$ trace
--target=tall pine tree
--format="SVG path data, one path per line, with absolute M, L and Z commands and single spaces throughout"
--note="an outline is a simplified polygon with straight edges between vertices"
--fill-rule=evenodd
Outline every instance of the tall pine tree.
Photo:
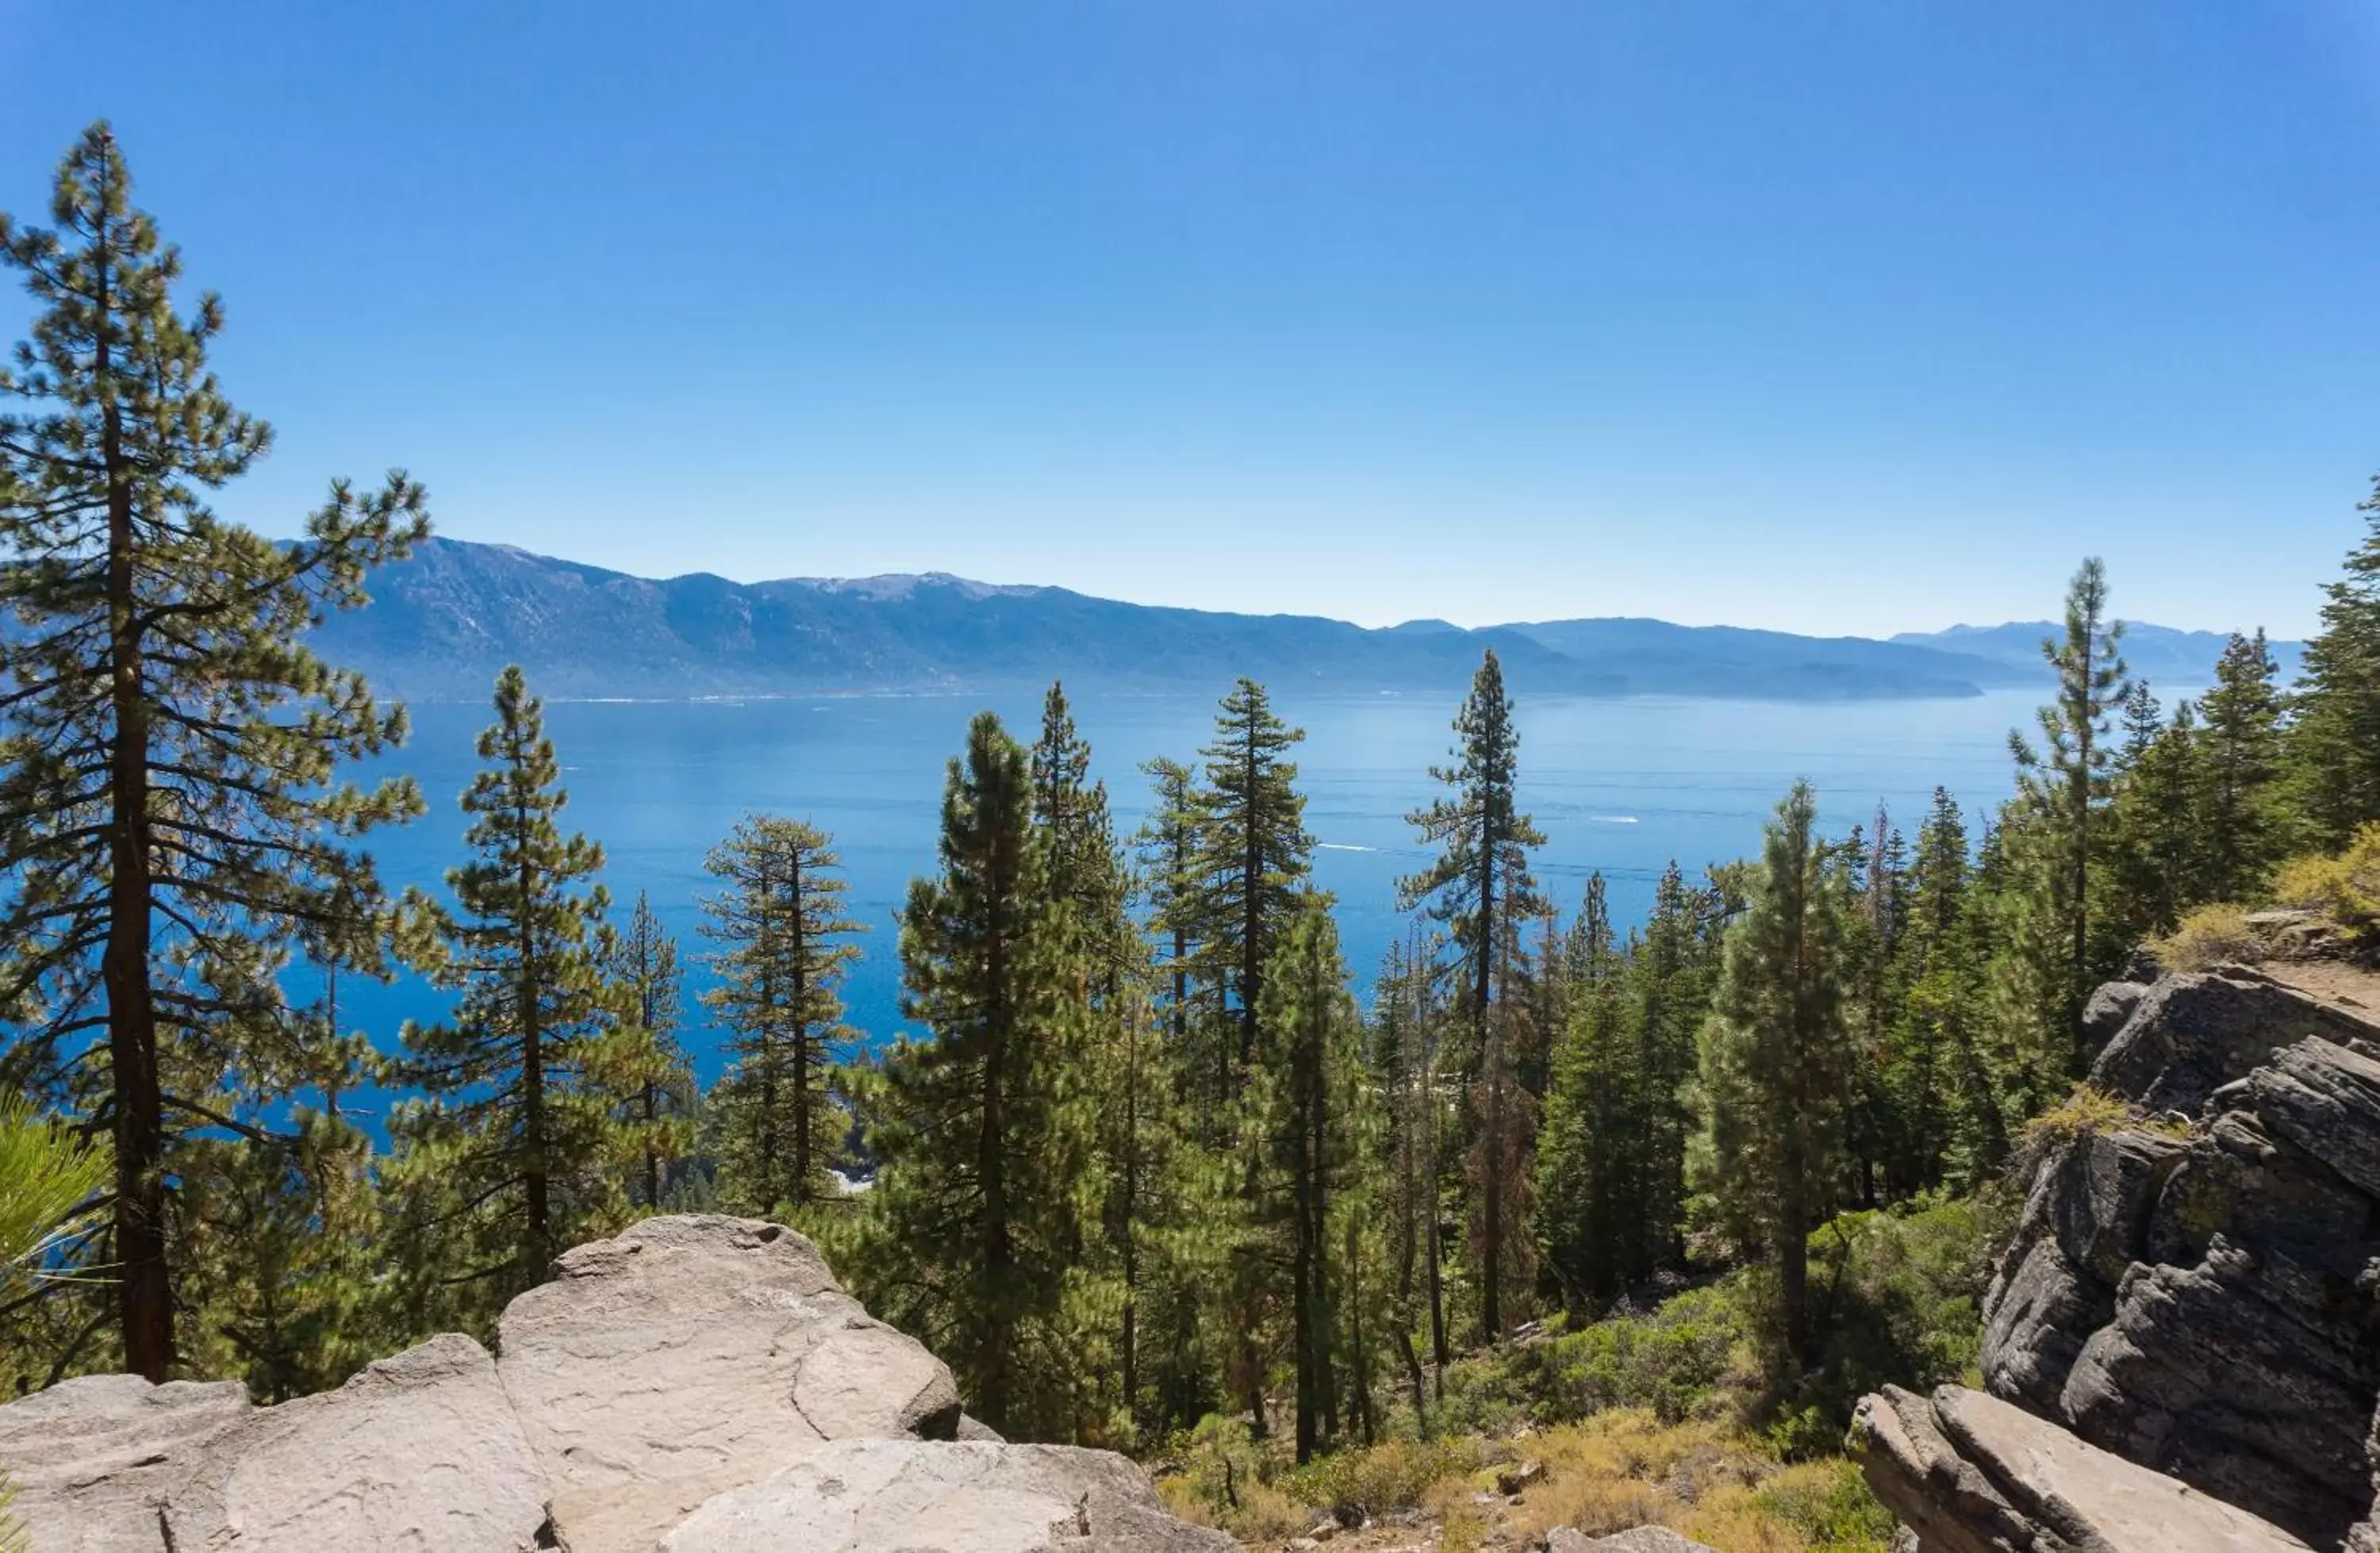
M 836 1195 L 825 1173 L 845 1122 L 832 1097 L 840 1053 L 857 1037 L 843 1021 L 842 981 L 859 951 L 850 939 L 863 928 L 844 916 L 841 866 L 825 833 L 806 823 L 779 816 L 745 817 L 706 859 L 706 870 L 722 887 L 702 902 L 716 984 L 703 997 L 725 1032 L 732 1062 L 714 1091 L 713 1105 L 722 1134 L 720 1183 L 723 1199 L 747 1212 L 804 1214 Z
M 856 1267 L 872 1305 L 949 1362 L 974 1413 L 997 1430 L 1026 1438 L 1070 1437 L 1080 1428 L 1074 1393 L 1081 1321 L 1070 1300 L 1081 1224 L 1096 1211 L 1098 1183 L 1088 1180 L 1097 1122 L 1066 1069 L 1078 969 L 1044 910 L 1046 864 L 1033 823 L 1029 758 L 989 712 L 971 724 L 965 757 L 952 761 L 943 803 L 939 876 L 913 881 L 901 921 L 907 1014 L 927 1025 L 928 1039 L 903 1039 L 887 1052 L 865 1086 L 869 1144 L 880 1163 Z
M 2321 631 L 2308 643 L 2300 682 L 2292 698 L 2295 714 L 2286 749 L 2294 807 L 2307 818 L 2315 841 L 2329 847 L 2341 847 L 2360 825 L 2380 819 L 2380 478 L 2375 478 L 2372 493 L 2360 506 L 2368 528 L 2362 544 L 2346 558 L 2343 576 L 2326 585 Z
M 1747 911 L 1728 931 L 1721 975 L 1702 1038 L 1701 1087 L 1706 1111 L 1699 1172 L 1722 1220 L 1741 1238 L 1766 1248 L 1774 1270 L 1776 1360 L 1799 1365 L 1814 1355 L 1807 1296 L 1807 1236 L 1833 1207 L 1832 1185 L 1841 1160 L 1854 1054 L 1844 1019 L 1841 953 L 1847 903 L 1844 875 L 1815 831 L 1815 798 L 1806 783 L 1797 783 L 1768 827 Z
M 542 1279 L 552 1256 L 617 1218 L 608 1100 L 591 1083 L 589 1065 L 616 1007 L 603 975 L 603 851 L 592 841 L 560 827 L 568 798 L 539 702 L 516 664 L 499 676 L 492 699 L 497 719 L 477 740 L 482 767 L 462 796 L 470 859 L 446 875 L 458 909 L 442 925 L 446 952 L 439 977 L 460 993 L 449 1022 L 406 1028 L 399 1076 L 425 1097 L 398 1108 L 391 1126 L 404 1154 L 395 1168 L 431 1201 L 429 1252 L 443 1259 L 442 1282 L 459 1295 L 462 1319 L 490 1321 L 507 1298 Z
M 1400 905 L 1407 909 L 1429 901 L 1433 916 L 1447 925 L 1460 958 L 1459 987 L 1469 1040 L 1463 1067 L 1466 1080 L 1484 1081 L 1476 1109 L 1479 1154 L 1474 1168 L 1484 1183 L 1501 1188 L 1525 1127 L 1512 1060 L 1511 1022 L 1493 1018 L 1493 1003 L 1516 979 L 1513 962 L 1522 954 L 1519 925 L 1546 910 L 1528 868 L 1527 851 L 1545 840 L 1516 803 L 1518 734 L 1496 655 L 1488 650 L 1455 721 L 1457 763 L 1430 771 L 1451 793 L 1407 817 L 1427 843 L 1441 849 L 1428 867 L 1399 882 Z M 1502 1337 L 1507 1238 L 1521 1228 L 1509 1222 L 1501 1189 L 1479 1195 L 1478 1243 L 1473 1259 L 1479 1282 L 1481 1333 L 1490 1341 Z
M 88 128 L 58 168 L 50 208 L 55 230 L 24 228 L 0 215 L 0 257 L 21 273 L 39 311 L 12 367 L 0 374 L 0 592 L 11 625 L 0 646 L 0 865 L 9 1069 L 26 1085 L 111 1134 L 116 1172 L 111 1232 L 115 1327 L 124 1367 L 161 1382 L 176 1366 L 174 1269 L 167 1204 L 174 1142 L 197 1126 L 261 1127 L 279 1097 L 261 1076 L 304 1066 L 294 1048 L 315 1025 L 289 1010 L 278 978 L 298 940 L 369 976 L 386 971 L 381 888 L 355 836 L 420 811 L 417 791 L 401 778 L 362 791 L 335 781 L 340 761 L 376 754 L 403 738 L 403 712 L 375 703 L 360 677 L 322 663 L 298 639 L 329 611 L 360 605 L 369 569 L 403 557 L 427 531 L 421 489 L 398 474 L 370 496 L 337 482 L 299 540 L 281 545 L 215 516 L 205 496 L 239 476 L 270 447 L 270 429 L 231 406 L 206 363 L 224 314 L 212 294 L 177 312 L 180 257 L 130 200 L 131 177 L 105 123 Z

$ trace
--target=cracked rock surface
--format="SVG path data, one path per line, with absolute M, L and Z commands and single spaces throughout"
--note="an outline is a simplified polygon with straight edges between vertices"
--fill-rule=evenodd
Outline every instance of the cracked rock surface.
M 2058 1474 L 2093 1462 L 2083 1485 L 2154 1503 L 2172 1534 L 2235 1535 L 2238 1516 L 2317 1549 L 2372 1548 L 2374 1422 L 2380 1385 L 2380 1032 L 2366 1008 L 2252 969 L 2171 976 L 2093 1001 L 2102 1020 L 2127 1010 L 2093 1067 L 2090 1082 L 2146 1120 L 2057 1144 L 2033 1165 L 2025 1206 L 1984 1304 L 1983 1396 L 1937 1392 L 1931 1402 L 1889 1389 L 1865 1401 L 1854 1430 L 1874 1485 L 1933 1553 L 2153 1546 L 2154 1540 L 2110 1498 L 2080 1522 L 2060 1520 L 2071 1499 Z M 2127 1479 L 2110 1462 L 2145 1471 Z
M 1110 1452 L 1002 1444 L 964 1416 L 947 1367 L 848 1296 L 808 1239 L 774 1224 L 711 1215 L 653 1219 L 559 1257 L 552 1280 L 515 1300 L 501 1321 L 498 1358 L 468 1337 L 447 1334 L 368 1366 L 339 1389 L 269 1408 L 252 1407 L 238 1382 L 151 1384 L 130 1376 L 86 1377 L 0 1407 L 0 1466 L 19 1486 L 16 1510 L 35 1548 L 153 1553 L 317 1553 L 325 1548 L 461 1553 L 650 1553 L 653 1548 L 828 1548 L 946 1553 L 1219 1553 L 1230 1540 L 1167 1517 L 1137 1466 Z
M 921 1548 L 964 1553 L 1220 1553 L 1235 1546 L 1227 1535 L 1175 1520 L 1162 1510 L 1147 1478 L 1132 1463 L 1109 1452 L 1066 1447 L 970 1442 L 949 1444 L 870 1439 L 837 1441 L 775 1476 L 715 1496 L 679 1524 L 660 1545 L 665 1553 L 897 1553 Z

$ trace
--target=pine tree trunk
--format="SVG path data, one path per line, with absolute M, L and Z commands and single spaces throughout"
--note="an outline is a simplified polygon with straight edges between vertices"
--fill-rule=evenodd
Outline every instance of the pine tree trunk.
M 809 1202 L 813 1174 L 812 1140 L 812 1099 L 809 1063 L 811 1040 L 807 997 L 807 974 L 800 852 L 789 846 L 789 927 L 791 940 L 788 963 L 791 975 L 790 1004 L 793 1013 L 794 1195 L 792 1201 L 806 1205 Z
M 977 1171 L 981 1207 L 980 1243 L 985 1282 L 1003 1304 L 1013 1263 L 1005 1174 L 1003 1083 L 1010 1028 L 1007 1003 L 1005 938 L 997 928 L 991 936 L 986 967 L 990 997 L 987 1011 L 988 1037 L 983 1068 L 980 1125 L 977 1152 Z M 1010 1333 L 995 1312 L 982 1315 L 980 1354 L 985 1375 L 978 1401 L 988 1425 L 1004 1431 L 1012 1426 L 1008 1381 Z
M 544 1058 L 539 1015 L 540 1011 L 536 977 L 533 880 L 525 844 L 518 873 L 519 962 L 518 1013 L 523 1037 L 523 1113 L 526 1162 L 527 1232 L 525 1278 L 534 1280 L 551 1258 L 549 1183 L 544 1105 Z M 524 807 L 516 811 L 516 836 L 528 836 L 531 820 Z
M 101 977 L 107 1000 L 117 1194 L 114 1226 L 122 1343 L 128 1368 L 153 1382 L 166 1381 L 176 1359 L 170 1275 L 166 1257 L 163 1102 L 155 1007 L 151 981 L 152 883 L 149 806 L 149 724 L 135 594 L 132 496 L 122 439 L 120 412 L 111 397 L 103 409 L 102 461 L 107 476 L 108 598 L 115 744 L 111 751 L 109 925 Z M 110 238 L 103 229 L 94 246 L 99 249 L 95 376 L 103 383 L 111 378 L 111 275 L 106 258 Z

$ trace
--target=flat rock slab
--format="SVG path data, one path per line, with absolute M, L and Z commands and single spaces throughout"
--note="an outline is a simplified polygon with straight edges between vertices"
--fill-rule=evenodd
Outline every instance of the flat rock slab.
M 705 1503 L 661 1541 L 662 1553 L 1230 1553 L 1235 1546 L 1226 1535 L 1177 1521 L 1162 1510 L 1147 1478 L 1131 1462 L 1108 1452 L 1065 1447 L 938 1441 L 847 1440 L 822 1447 L 803 1462 L 761 1482 L 722 1493 Z
M 12 1509 L 33 1547 L 44 1553 L 91 1553 L 166 1549 L 162 1508 L 199 1466 L 208 1445 L 252 1412 L 244 1385 L 237 1381 L 151 1383 L 133 1375 L 103 1375 L 74 1378 L 0 1407 L 0 1467 L 18 1491 Z
M 449 1333 L 364 1368 L 339 1389 L 249 1413 L 211 1444 L 197 1473 L 172 1496 L 165 1512 L 177 1553 L 313 1553 L 331 1548 L 416 1550 L 419 1553 L 521 1553 L 539 1546 L 546 1518 L 543 1485 L 487 1352 L 468 1337 Z
M 1572 1528 L 1557 1528 L 1547 1535 L 1546 1553 L 1717 1553 L 1712 1549 L 1664 1525 L 1645 1525 L 1597 1537 Z
M 1874 1492 L 1937 1553 L 2004 1553 L 2061 1545 L 2089 1553 L 2299 1553 L 2307 1546 L 2269 1523 L 2177 1481 L 2088 1444 L 2070 1431 L 1981 1392 L 1947 1385 L 1925 1399 L 1893 1387 L 1862 1400 L 1851 1436 Z
M 810 1241 L 776 1224 L 716 1216 L 676 1216 L 643 1220 L 614 1239 L 580 1246 L 556 1260 L 553 1280 L 516 1297 L 501 1319 L 499 1373 L 551 1489 L 555 1533 L 574 1553 L 643 1553 L 690 1511 L 722 1491 L 758 1481 L 806 1458 L 830 1438 L 950 1436 L 959 1422 L 957 1389 L 949 1370 L 919 1345 L 872 1317 L 841 1288 Z

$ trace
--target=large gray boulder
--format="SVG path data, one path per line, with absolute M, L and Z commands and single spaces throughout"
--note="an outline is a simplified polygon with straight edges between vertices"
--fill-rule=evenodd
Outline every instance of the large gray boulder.
M 2153 1113 L 2197 1114 L 2216 1091 L 2261 1066 L 2274 1049 L 2311 1036 L 2380 1054 L 2380 1031 L 2340 1010 L 2245 967 L 2231 966 L 2214 973 L 2176 975 L 2162 978 L 2136 1000 L 2126 1022 L 2095 1061 L 2089 1078 L 2093 1086 Z
M 327 1548 L 407 1549 L 428 1553 L 518 1553 L 539 1546 L 546 1523 L 545 1486 L 486 1351 L 469 1338 L 449 1333 L 366 1367 L 337 1389 L 249 1412 L 211 1443 L 201 1465 L 171 1498 L 165 1512 L 173 1549 L 231 1553 L 310 1553 Z
M 1226 1553 L 1235 1546 L 1226 1535 L 1180 1522 L 1163 1511 L 1147 1478 L 1132 1463 L 1109 1452 L 1063 1447 L 848 1439 L 822 1448 L 795 1467 L 710 1498 L 661 1541 L 662 1553 L 1033 1553 L 1046 1548 L 1075 1553 Z
M 1872 1490 L 1912 1528 L 1928 1553 L 2304 1553 L 2305 1545 L 2278 1527 L 2180 1482 L 2082 1441 L 2070 1432 L 2006 1402 L 1963 1388 L 1946 1385 L 1927 1399 L 1893 1387 L 1862 1400 L 1850 1440 Z
M 152 1384 L 135 1375 L 79 1377 L 0 1407 L 0 1470 L 14 1483 L 18 1496 L 12 1508 L 32 1547 L 45 1553 L 93 1553 L 167 1549 L 164 1506 L 197 1470 L 208 1447 L 251 1411 L 245 1387 L 237 1381 Z
M 1561 1527 L 1548 1533 L 1544 1553 L 1717 1553 L 1713 1549 L 1665 1526 L 1647 1524 L 1600 1536 L 1592 1536 L 1574 1528 Z
M 918 1344 L 873 1318 L 842 1289 L 810 1241 L 776 1224 L 710 1215 L 648 1219 L 614 1239 L 580 1246 L 556 1260 L 553 1280 L 516 1298 L 501 1318 L 499 1372 L 551 1489 L 555 1532 L 573 1553 L 642 1553 L 689 1511 L 722 1491 L 758 1481 L 804 1459 L 826 1439 L 953 1435 L 960 1403 L 951 1372 Z
M 2021 1220 L 1985 1301 L 1984 1377 L 1987 1390 L 2070 1428 L 2082 1439 L 2235 1504 L 2318 1547 L 2336 1547 L 2372 1507 L 2369 1437 L 2380 1394 L 2380 1313 L 2369 1270 L 2380 1250 L 2380 1027 L 2250 972 L 2169 977 L 2149 990 L 2094 1070 L 2095 1083 L 2148 1113 L 2192 1118 L 2074 1139 L 2049 1151 L 2034 1167 Z
M 1062 1546 L 1066 1553 L 1228 1553 L 1230 1539 L 1168 1517 L 1138 1466 L 1109 1452 L 1007 1444 L 961 1413 L 953 1376 L 919 1345 L 873 1318 L 840 1287 L 808 1240 L 764 1221 L 703 1216 L 654 1219 L 558 1258 L 552 1281 L 516 1298 L 501 1319 L 502 1358 L 451 1333 L 366 1367 L 337 1390 L 257 1409 L 237 1382 L 155 1386 L 128 1376 L 84 1377 L 0 1407 L 0 1470 L 19 1485 L 18 1514 L 40 1553 L 320 1553 L 325 1549 L 422 1553 L 651 1553 L 651 1549 L 848 1548 L 854 1553 L 1018 1553 Z

